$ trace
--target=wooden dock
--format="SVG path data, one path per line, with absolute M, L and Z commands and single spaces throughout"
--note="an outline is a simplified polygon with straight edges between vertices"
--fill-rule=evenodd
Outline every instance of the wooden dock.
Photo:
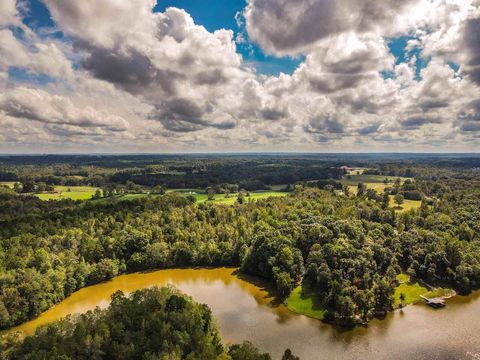
M 441 298 L 428 298 L 424 296 L 420 295 L 420 297 L 424 299 L 426 302 L 426 304 L 432 307 L 437 308 L 445 307 L 446 306 L 446 302 L 445 299 Z

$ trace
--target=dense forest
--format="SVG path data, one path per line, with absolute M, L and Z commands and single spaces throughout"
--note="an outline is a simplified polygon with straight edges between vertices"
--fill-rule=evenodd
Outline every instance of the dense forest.
M 238 201 L 233 205 L 196 203 L 194 198 L 172 193 L 120 202 L 112 201 L 98 202 L 46 201 L 5 188 L 0 189 L 0 328 L 5 329 L 33 318 L 82 287 L 107 280 L 121 273 L 153 269 L 192 266 L 235 266 L 245 273 L 264 278 L 275 284 L 279 298 L 285 298 L 299 283 L 320 294 L 327 321 L 347 326 L 366 323 L 376 316 L 383 316 L 394 307 L 393 294 L 400 272 L 427 283 L 451 287 L 462 294 L 480 288 L 480 185 L 478 159 L 467 159 L 440 160 L 432 166 L 421 160 L 363 160 L 368 166 L 367 173 L 385 176 L 408 176 L 407 180 L 388 183 L 383 193 L 369 189 L 359 182 L 355 195 L 340 183 L 336 169 L 325 178 L 309 177 L 297 181 L 289 196 L 252 201 Z M 115 301 L 127 306 L 138 307 L 130 301 L 144 302 L 149 295 L 164 299 L 169 290 L 145 292 L 130 300 L 119 295 L 108 311 L 93 313 L 46 328 L 12 353 L 13 358 L 54 340 L 67 357 L 79 350 L 70 347 L 72 337 L 94 336 L 115 313 Z M 403 199 L 421 201 L 420 207 L 399 213 L 389 206 L 390 196 L 400 205 Z M 209 346 L 194 351 L 225 351 L 214 340 Z M 13 174 L 28 176 L 23 165 L 10 165 Z M 235 359 L 234 352 L 241 353 L 248 345 L 230 347 L 227 355 Z M 285 166 L 281 179 L 296 180 Z M 110 341 L 98 334 L 98 350 Z M 31 164 L 32 169 L 59 166 L 50 164 Z M 191 311 L 203 312 L 188 300 Z M 215 332 L 208 334 L 204 332 L 201 336 L 217 336 Z M 28 177 L 39 181 L 34 172 Z M 60 341 L 58 333 L 68 335 Z M 116 169 L 108 180 L 115 179 Z M 321 169 L 331 169 L 330 163 Z M 239 182 L 247 179 L 239 175 Z
M 38 156 L 0 156 L 0 181 L 41 182 L 47 185 L 89 185 L 101 187 L 108 185 L 120 186 L 129 183 L 141 186 L 152 186 L 160 185 L 169 188 L 205 188 L 209 186 L 216 186 L 226 183 L 235 184 L 247 190 L 255 190 L 264 189 L 271 185 L 282 184 L 292 184 L 302 181 L 325 179 L 339 179 L 344 173 L 337 168 L 345 164 L 361 167 L 374 167 L 371 171 L 378 174 L 410 177 L 433 173 L 432 168 L 441 173 L 452 170 L 461 171 L 465 169 L 480 168 L 480 158 L 471 155 L 459 154 L 442 155 L 428 154 L 280 154 L 209 155 L 204 155 L 60 155 Z

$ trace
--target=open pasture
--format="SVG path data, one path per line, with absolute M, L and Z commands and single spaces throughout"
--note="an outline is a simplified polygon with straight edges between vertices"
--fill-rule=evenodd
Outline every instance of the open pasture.
M 55 186 L 55 191 L 50 193 L 34 194 L 39 198 L 44 201 L 53 200 L 72 199 L 70 200 L 90 200 L 98 189 L 98 188 L 87 186 Z

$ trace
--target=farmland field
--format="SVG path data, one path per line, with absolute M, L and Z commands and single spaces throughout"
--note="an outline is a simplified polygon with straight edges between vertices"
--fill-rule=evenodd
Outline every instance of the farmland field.
M 209 201 L 207 194 L 197 193 L 193 193 L 194 191 L 185 192 L 182 190 L 175 190 L 172 192 L 178 192 L 185 196 L 193 196 L 196 200 L 197 203 L 201 203 L 206 202 L 217 204 L 225 204 L 230 205 L 236 203 L 238 194 L 231 194 L 227 197 L 223 194 L 215 194 L 214 199 Z M 251 192 L 249 196 L 244 197 L 245 202 L 253 200 L 265 199 L 271 197 L 283 197 L 289 194 L 285 192 L 271 191 L 266 191 L 264 192 Z
M 215 194 L 214 199 L 209 201 L 207 194 L 203 193 L 203 190 L 197 189 L 171 189 L 166 191 L 169 193 L 177 193 L 182 196 L 193 196 L 197 203 L 204 203 L 206 202 L 214 204 L 218 204 L 231 205 L 236 203 L 238 194 L 237 193 L 231 194 L 226 198 L 224 194 Z M 271 197 L 282 197 L 289 194 L 285 192 L 271 191 L 265 191 L 263 192 L 251 192 L 249 196 L 244 197 L 245 202 L 268 198 Z M 136 194 L 127 194 L 116 197 L 120 201 L 134 200 L 151 196 L 159 196 L 158 194 L 142 193 Z M 104 202 L 109 200 L 109 198 L 102 198 L 93 201 L 98 202 Z
M 367 189 L 372 189 L 376 191 L 377 193 L 382 194 L 387 187 L 391 186 L 391 184 L 377 183 L 363 183 L 366 185 Z M 349 190 L 350 194 L 356 194 L 357 192 L 357 188 L 358 184 L 354 185 L 348 185 Z
M 15 182 L 0 182 L 0 185 L 6 186 L 13 189 Z
M 394 202 L 394 195 L 389 195 L 390 199 L 389 206 L 396 209 L 396 211 L 401 212 L 410 211 L 408 210 L 416 209 L 420 208 L 422 202 L 417 200 L 409 200 L 405 199 L 404 202 L 399 206 L 402 208 L 397 208 L 398 205 Z
M 352 175 L 347 177 L 342 178 L 340 181 L 343 185 L 348 186 L 349 190 L 351 194 L 357 194 L 357 188 L 359 182 L 364 183 L 368 189 L 373 189 L 379 193 L 383 193 L 386 187 L 391 187 L 398 177 L 402 183 L 410 178 L 390 176 L 376 175 Z M 388 183 L 385 183 L 385 179 L 387 179 Z
M 340 182 L 344 185 L 348 185 L 348 186 L 352 185 L 357 186 L 359 182 L 367 183 L 384 184 L 384 180 L 387 179 L 390 184 L 393 184 L 396 179 L 400 178 L 403 183 L 407 178 L 403 177 L 388 176 L 378 175 L 351 175 L 343 178 Z
M 55 193 L 50 193 L 34 194 L 43 201 L 54 200 L 70 199 L 75 200 L 88 200 L 92 198 L 92 197 L 98 189 L 98 188 L 87 186 L 55 186 Z

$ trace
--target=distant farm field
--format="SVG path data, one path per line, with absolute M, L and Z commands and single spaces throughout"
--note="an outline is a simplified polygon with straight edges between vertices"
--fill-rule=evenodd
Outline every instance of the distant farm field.
M 0 182 L 0 185 L 6 186 L 13 189 L 15 182 Z
M 340 181 L 344 186 L 348 186 L 349 190 L 351 194 L 357 194 L 357 187 L 359 183 L 364 183 L 368 189 L 372 189 L 376 191 L 380 194 L 384 192 L 385 188 L 392 186 L 395 181 L 397 177 L 390 176 L 376 175 L 365 175 L 352 175 L 343 177 Z M 400 177 L 402 182 L 408 179 Z M 386 178 L 387 182 L 384 182 Z
M 177 190 L 173 192 L 178 192 L 185 196 L 193 196 L 196 200 L 197 203 L 202 203 L 206 202 L 216 204 L 224 204 L 231 205 L 237 202 L 238 194 L 231 194 L 227 197 L 223 194 L 215 194 L 213 200 L 208 200 L 208 194 L 198 193 L 190 191 Z M 251 192 L 249 196 L 245 196 L 244 199 L 245 202 L 251 201 L 273 197 L 283 197 L 289 194 L 285 192 L 273 191 L 265 191 L 263 192 Z
M 208 195 L 204 193 L 204 190 L 194 189 L 171 189 L 166 191 L 169 193 L 176 193 L 185 197 L 190 196 L 194 197 L 197 203 L 203 203 L 220 204 L 231 205 L 236 203 L 237 201 L 238 194 L 231 194 L 227 197 L 223 194 L 215 194 L 213 200 L 208 200 Z M 253 201 L 275 197 L 283 197 L 289 194 L 285 192 L 271 191 L 265 191 L 263 192 L 251 192 L 249 196 L 244 197 L 244 202 Z M 120 201 L 125 201 L 138 199 L 153 196 L 151 197 L 161 196 L 157 194 L 141 193 L 137 194 L 127 194 L 116 197 Z M 102 202 L 109 201 L 110 198 L 103 198 L 93 201 L 97 202 Z
M 39 198 L 46 201 L 51 200 L 60 200 L 64 199 L 79 200 L 88 200 L 92 198 L 92 197 L 98 189 L 98 188 L 87 186 L 55 186 L 55 191 L 51 193 L 35 194 Z
M 388 176 L 380 175 L 369 175 L 363 174 L 361 175 L 352 175 L 343 177 L 340 181 L 343 185 L 347 185 L 348 186 L 352 185 L 357 186 L 359 182 L 366 183 L 374 184 L 392 185 L 398 177 L 403 182 L 409 178 L 402 177 Z M 386 178 L 389 183 L 385 184 L 384 182 Z
M 422 201 L 413 200 L 409 200 L 405 199 L 403 203 L 398 207 L 394 200 L 394 196 L 390 194 L 389 206 L 393 208 L 398 212 L 403 212 L 408 211 L 414 209 L 419 209 L 421 205 Z
M 376 191 L 377 193 L 382 194 L 387 187 L 392 186 L 392 184 L 376 183 L 364 183 L 367 188 L 368 189 L 372 189 Z M 349 191 L 352 194 L 357 194 L 358 186 L 358 184 L 354 185 L 348 185 Z

